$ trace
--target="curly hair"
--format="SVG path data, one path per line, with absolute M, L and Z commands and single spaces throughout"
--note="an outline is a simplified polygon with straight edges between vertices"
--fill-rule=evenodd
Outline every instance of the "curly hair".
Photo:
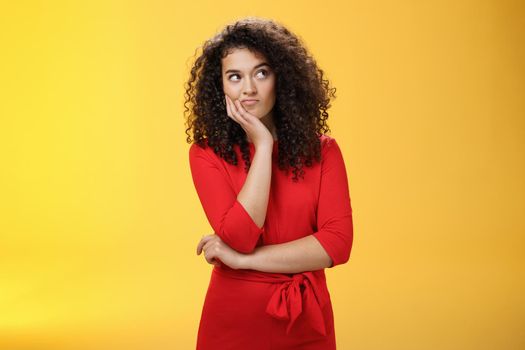
M 313 160 L 321 162 L 321 149 L 320 136 L 330 130 L 326 122 L 329 115 L 327 110 L 330 106 L 331 98 L 335 98 L 336 88 L 331 88 L 328 80 L 323 78 L 324 71 L 318 67 L 314 59 L 300 39 L 281 24 L 273 20 L 250 16 L 229 24 L 221 31 L 202 45 L 202 53 L 196 59 L 191 70 L 190 77 L 185 86 L 184 116 L 187 117 L 186 125 L 187 143 L 193 142 L 204 148 L 206 140 L 215 153 L 229 163 L 237 166 L 237 156 L 233 147 L 236 143 L 240 147 L 245 164 L 245 171 L 249 171 L 250 163 L 249 146 L 244 129 L 227 115 L 221 72 L 221 60 L 234 48 L 244 48 L 265 56 L 276 75 L 276 99 L 272 110 L 278 139 L 278 168 L 287 172 L 293 167 L 293 181 L 297 182 L 299 176 L 304 177 L 303 165 L 312 166 Z M 192 130 L 194 141 L 188 133 Z

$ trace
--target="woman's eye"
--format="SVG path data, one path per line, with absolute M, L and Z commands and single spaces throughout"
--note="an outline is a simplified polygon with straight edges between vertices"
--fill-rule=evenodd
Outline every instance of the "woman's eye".
M 256 74 L 263 73 L 264 73 L 263 77 L 266 77 L 268 75 L 268 71 L 266 70 L 261 70 Z M 232 80 L 233 77 L 240 77 L 239 74 L 233 74 L 229 76 L 229 80 Z
M 267 76 L 268 74 L 269 73 L 265 70 L 262 70 L 258 72 L 260 73 L 264 72 L 264 76 Z

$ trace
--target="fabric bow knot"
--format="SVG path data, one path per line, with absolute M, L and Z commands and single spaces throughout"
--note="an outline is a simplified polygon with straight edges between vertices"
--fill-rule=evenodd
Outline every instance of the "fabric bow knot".
M 289 320 L 286 333 L 289 334 L 293 325 L 301 313 L 305 316 L 313 328 L 322 335 L 326 335 L 326 329 L 323 315 L 322 308 L 326 302 L 326 297 L 318 287 L 315 277 L 309 272 L 305 272 L 293 275 L 290 280 L 282 283 L 273 294 L 267 305 L 266 312 L 278 319 L 283 320 Z

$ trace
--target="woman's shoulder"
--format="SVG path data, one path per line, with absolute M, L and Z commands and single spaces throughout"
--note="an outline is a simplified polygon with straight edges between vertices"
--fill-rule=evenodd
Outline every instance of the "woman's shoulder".
M 321 141 L 321 156 L 322 160 L 336 160 L 341 161 L 343 158 L 342 152 L 335 138 L 331 136 L 322 134 L 320 137 Z
M 323 134 L 322 133 L 319 137 L 319 138 L 321 145 L 321 150 L 325 150 L 329 148 L 332 144 L 336 143 L 336 142 L 335 138 L 329 135 Z
M 332 136 L 325 134 L 320 134 L 319 138 L 322 144 L 324 144 L 328 142 L 332 142 L 330 141 L 335 139 Z
M 199 142 L 194 141 L 190 146 L 189 149 L 189 156 L 190 158 L 201 157 L 205 157 L 210 155 L 214 153 L 212 148 L 208 145 L 208 138 L 204 138 Z

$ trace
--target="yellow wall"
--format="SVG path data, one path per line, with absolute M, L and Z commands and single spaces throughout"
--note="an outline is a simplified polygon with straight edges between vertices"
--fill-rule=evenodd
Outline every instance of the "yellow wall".
M 93 1 L 6 1 L 0 7 L 0 119 L 1 167 L 0 176 L 0 350 L 125 349 L 194 349 L 201 308 L 212 266 L 194 252 L 201 235 L 212 233 L 191 181 L 183 123 L 183 87 L 195 48 L 231 20 L 249 14 L 277 19 L 301 36 L 337 89 L 337 98 L 330 109 L 332 134 L 339 142 L 347 164 L 355 224 L 355 243 L 349 263 L 326 271 L 334 307 L 338 349 L 382 350 L 387 349 L 523 349 L 525 345 L 525 224 L 525 97 L 524 5 L 518 1 L 225 1 L 134 1 Z

